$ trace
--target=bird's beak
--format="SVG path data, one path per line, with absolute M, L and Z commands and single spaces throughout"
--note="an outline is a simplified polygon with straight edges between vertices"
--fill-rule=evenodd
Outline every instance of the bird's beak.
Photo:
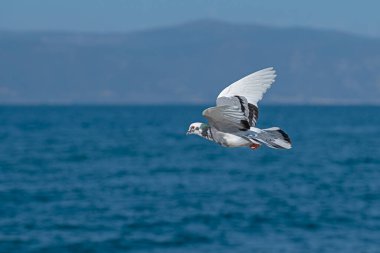
M 189 135 L 191 133 L 188 131 L 187 130 L 186 135 Z

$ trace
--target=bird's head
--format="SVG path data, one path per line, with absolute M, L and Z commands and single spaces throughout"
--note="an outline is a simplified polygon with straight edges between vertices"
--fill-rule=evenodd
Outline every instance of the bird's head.
M 192 123 L 189 127 L 187 134 L 194 134 L 198 135 L 203 136 L 205 135 L 208 129 L 208 125 L 204 123 L 196 122 L 194 123 Z

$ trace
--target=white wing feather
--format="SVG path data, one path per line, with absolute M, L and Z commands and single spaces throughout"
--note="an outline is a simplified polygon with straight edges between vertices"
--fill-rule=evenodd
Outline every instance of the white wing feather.
M 246 76 L 239 80 L 233 83 L 224 89 L 218 96 L 218 98 L 221 97 L 244 96 L 248 101 L 250 103 L 257 106 L 257 104 L 262 98 L 267 89 L 271 87 L 272 84 L 275 80 L 276 75 L 273 66 L 269 68 L 263 69 Z

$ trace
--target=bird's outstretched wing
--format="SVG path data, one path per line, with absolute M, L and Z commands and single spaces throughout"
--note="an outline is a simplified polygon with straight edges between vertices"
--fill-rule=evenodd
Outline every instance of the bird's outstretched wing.
M 248 130 L 250 127 L 245 114 L 241 111 L 239 107 L 235 106 L 224 105 L 224 106 L 211 107 L 203 111 L 202 115 L 208 119 L 210 126 L 215 128 L 220 131 L 228 133 L 233 133 L 235 132 Z
M 240 112 L 244 115 L 244 119 L 248 124 L 250 126 L 255 126 L 258 118 L 258 110 L 257 106 L 250 103 L 248 101 L 245 97 L 241 96 L 233 96 L 231 97 L 222 97 L 218 98 L 216 103 L 218 108 L 219 107 L 224 106 L 229 106 L 231 110 L 236 110 Z
M 222 97 L 226 97 L 241 96 L 245 97 L 249 103 L 255 105 L 257 108 L 257 103 L 261 100 L 264 94 L 267 90 L 272 84 L 275 80 L 276 75 L 273 66 L 269 68 L 263 69 L 246 76 L 239 80 L 233 83 L 227 87 L 218 95 L 218 99 Z
M 251 74 L 235 82 L 227 87 L 219 94 L 216 102 L 217 106 L 206 109 L 202 114 L 209 120 L 210 125 L 223 132 L 232 132 L 248 130 L 251 126 L 255 126 L 258 119 L 258 109 L 257 104 L 262 98 L 264 94 L 274 81 L 276 76 L 273 68 L 267 68 Z

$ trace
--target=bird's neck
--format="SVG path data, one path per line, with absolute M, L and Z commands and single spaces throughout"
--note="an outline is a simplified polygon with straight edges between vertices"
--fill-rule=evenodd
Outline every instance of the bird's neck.
M 210 126 L 206 124 L 204 124 L 201 129 L 201 131 L 200 136 L 206 139 L 210 140 L 214 140 L 213 137 Z

